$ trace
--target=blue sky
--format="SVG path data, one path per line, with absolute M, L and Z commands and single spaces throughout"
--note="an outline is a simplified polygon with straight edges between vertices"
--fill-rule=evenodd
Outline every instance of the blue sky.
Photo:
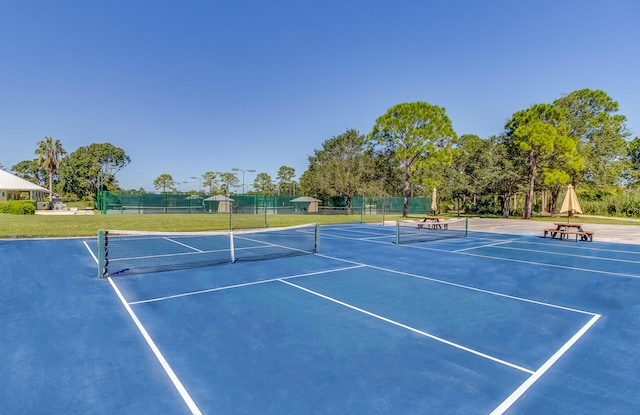
M 298 178 L 308 167 L 308 158 L 326 140 L 352 128 L 368 134 L 378 116 L 397 103 L 420 101 L 444 107 L 458 135 L 470 133 L 485 137 L 500 133 L 511 114 L 537 103 L 548 103 L 572 91 L 583 88 L 602 89 L 618 102 L 633 136 L 640 136 L 640 2 L 634 0 L 446 1 L 252 0 L 220 1 L 182 1 L 0 0 L 0 162 L 8 169 L 19 161 L 33 159 L 37 142 L 48 136 L 58 139 L 69 153 L 89 144 L 108 142 L 124 149 L 133 161 L 116 175 L 123 188 L 153 190 L 152 181 L 162 173 L 171 174 L 176 181 L 186 181 L 181 190 L 199 187 L 191 178 L 207 171 L 230 171 L 233 167 L 269 173 L 274 180 L 280 165 L 294 167 Z M 252 183 L 256 173 L 246 173 L 245 182 Z

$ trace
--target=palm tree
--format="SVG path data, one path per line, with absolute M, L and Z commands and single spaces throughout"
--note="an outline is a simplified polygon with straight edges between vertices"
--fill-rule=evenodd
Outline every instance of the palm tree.
M 46 138 L 38 143 L 38 147 L 35 153 L 38 157 L 37 162 L 48 174 L 49 180 L 49 189 L 52 193 L 53 174 L 58 170 L 62 157 L 67 154 L 67 153 L 62 146 L 59 140 L 55 140 L 51 137 L 44 137 Z

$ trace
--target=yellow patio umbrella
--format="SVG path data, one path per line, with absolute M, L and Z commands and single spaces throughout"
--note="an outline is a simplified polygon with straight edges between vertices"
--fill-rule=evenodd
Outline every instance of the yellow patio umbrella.
M 434 214 L 437 212 L 437 189 L 434 187 L 432 192 L 431 209 Z
M 582 211 L 573 186 L 569 184 L 561 206 L 560 213 L 568 212 L 568 222 L 570 216 L 574 213 L 582 213 Z

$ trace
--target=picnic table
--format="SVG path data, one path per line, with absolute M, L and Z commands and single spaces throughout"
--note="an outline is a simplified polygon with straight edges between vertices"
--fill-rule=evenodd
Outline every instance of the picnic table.
M 437 216 L 425 216 L 422 221 L 418 223 L 418 229 L 447 229 L 448 224 L 444 223 L 444 224 L 439 221 L 445 218 Z
M 579 240 L 592 242 L 594 231 L 586 231 L 582 228 L 582 224 L 578 223 L 569 223 L 562 222 L 553 224 L 557 227 L 554 229 L 544 229 L 544 238 L 548 235 L 553 239 L 563 239 L 568 240 L 570 235 L 574 235 L 576 242 Z

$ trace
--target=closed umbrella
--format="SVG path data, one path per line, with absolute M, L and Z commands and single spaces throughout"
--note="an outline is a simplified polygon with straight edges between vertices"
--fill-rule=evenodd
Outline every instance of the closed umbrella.
M 577 196 L 573 187 L 571 184 L 569 184 L 561 206 L 560 213 L 568 212 L 568 222 L 570 216 L 574 213 L 583 213 L 579 203 Z
M 437 209 L 437 189 L 434 187 L 432 192 L 431 209 L 434 214 L 436 213 Z

